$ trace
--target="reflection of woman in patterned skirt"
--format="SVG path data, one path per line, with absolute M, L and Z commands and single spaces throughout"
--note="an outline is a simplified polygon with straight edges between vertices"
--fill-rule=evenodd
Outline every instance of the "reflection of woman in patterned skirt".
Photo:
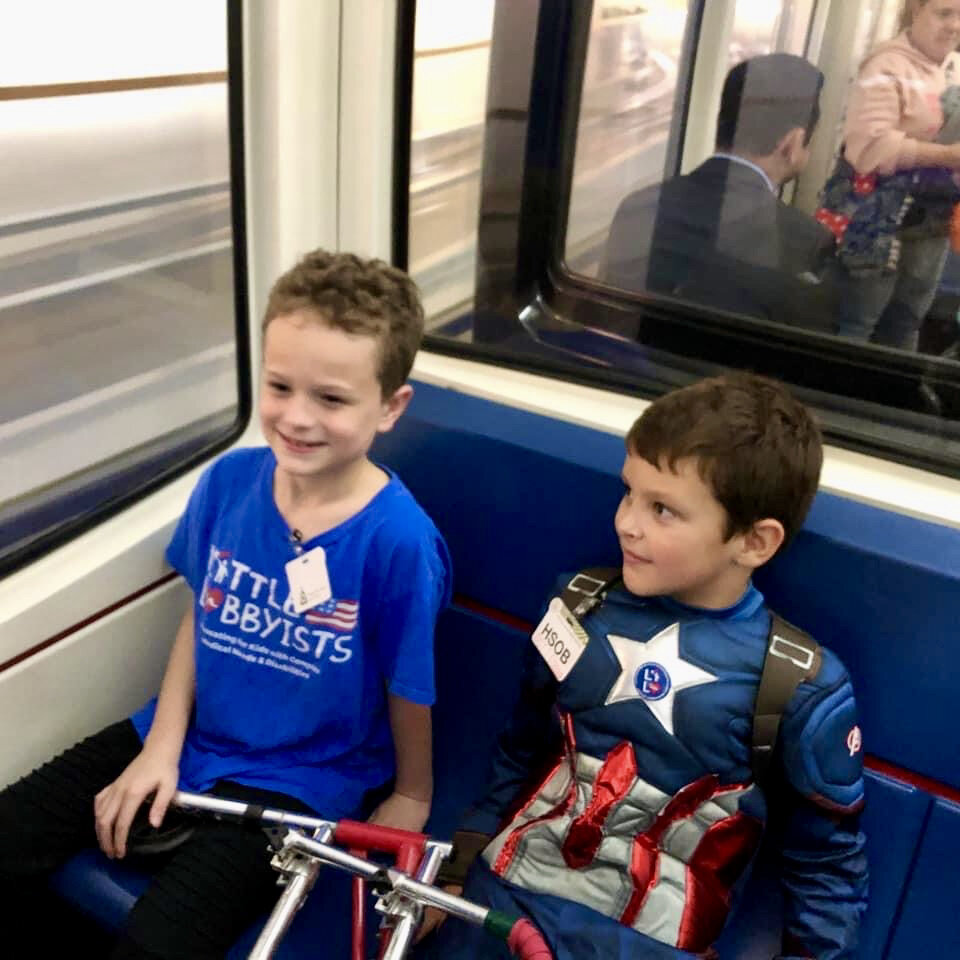
M 839 253 L 831 272 L 840 292 L 835 332 L 842 336 L 915 351 L 919 327 L 934 298 L 947 253 L 949 221 L 954 204 L 960 196 L 953 176 L 960 168 L 960 99 L 956 87 L 948 90 L 944 62 L 960 41 L 960 0 L 909 0 L 904 17 L 904 30 L 896 38 L 878 46 L 864 61 L 852 90 L 845 125 L 844 147 L 835 173 L 827 183 L 817 217 L 838 237 Z

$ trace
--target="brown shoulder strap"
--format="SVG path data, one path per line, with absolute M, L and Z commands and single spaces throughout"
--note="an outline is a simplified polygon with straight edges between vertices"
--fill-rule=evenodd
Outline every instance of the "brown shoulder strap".
M 772 612 L 770 633 L 754 709 L 752 745 L 752 760 L 754 779 L 759 782 L 766 774 L 772 758 L 782 717 L 799 684 L 814 678 L 819 671 L 822 659 L 820 647 L 810 636 Z

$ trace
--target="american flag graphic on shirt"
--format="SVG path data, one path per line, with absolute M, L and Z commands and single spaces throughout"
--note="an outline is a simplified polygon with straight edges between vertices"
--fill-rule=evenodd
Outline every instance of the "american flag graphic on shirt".
M 306 621 L 312 624 L 332 627 L 340 631 L 348 631 L 355 628 L 358 620 L 359 603 L 354 600 L 339 600 L 333 598 L 319 605 L 304 614 Z

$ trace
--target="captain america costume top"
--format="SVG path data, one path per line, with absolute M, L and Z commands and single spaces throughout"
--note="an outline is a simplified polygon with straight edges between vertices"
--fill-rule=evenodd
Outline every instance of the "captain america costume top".
M 570 673 L 558 683 L 531 643 L 524 689 L 511 723 L 499 741 L 486 795 L 465 817 L 461 829 L 493 836 L 468 874 L 464 896 L 500 909 L 528 914 L 544 933 L 558 960 L 629 957 L 644 960 L 705 956 L 720 933 L 761 839 L 767 816 L 764 792 L 754 781 L 750 760 L 754 702 L 767 648 L 771 617 L 759 592 L 751 585 L 737 604 L 724 610 L 695 609 L 664 597 L 638 598 L 621 587 L 608 591 L 602 604 L 580 620 L 590 640 Z M 786 785 L 776 796 L 783 822 L 781 845 L 785 947 L 790 957 L 843 960 L 854 958 L 860 916 L 866 907 L 867 869 L 857 815 L 863 804 L 862 747 L 851 683 L 840 661 L 825 649 L 818 674 L 796 691 L 781 722 L 778 765 Z M 437 934 L 430 955 L 447 958 L 506 956 L 501 947 L 462 924 L 446 923 Z

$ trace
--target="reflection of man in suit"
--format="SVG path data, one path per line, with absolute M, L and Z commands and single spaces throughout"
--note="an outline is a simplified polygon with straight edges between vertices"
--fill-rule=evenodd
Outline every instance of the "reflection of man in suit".
M 786 54 L 773 54 L 741 62 L 728 73 L 722 93 L 715 154 L 691 173 L 631 194 L 622 201 L 613 220 L 599 279 L 624 289 L 656 292 L 752 316 L 825 330 L 830 324 L 828 295 L 818 276 L 833 251 L 833 236 L 812 218 L 780 201 L 776 191 L 802 171 L 809 158 L 809 142 L 818 118 L 823 74 L 804 59 Z

